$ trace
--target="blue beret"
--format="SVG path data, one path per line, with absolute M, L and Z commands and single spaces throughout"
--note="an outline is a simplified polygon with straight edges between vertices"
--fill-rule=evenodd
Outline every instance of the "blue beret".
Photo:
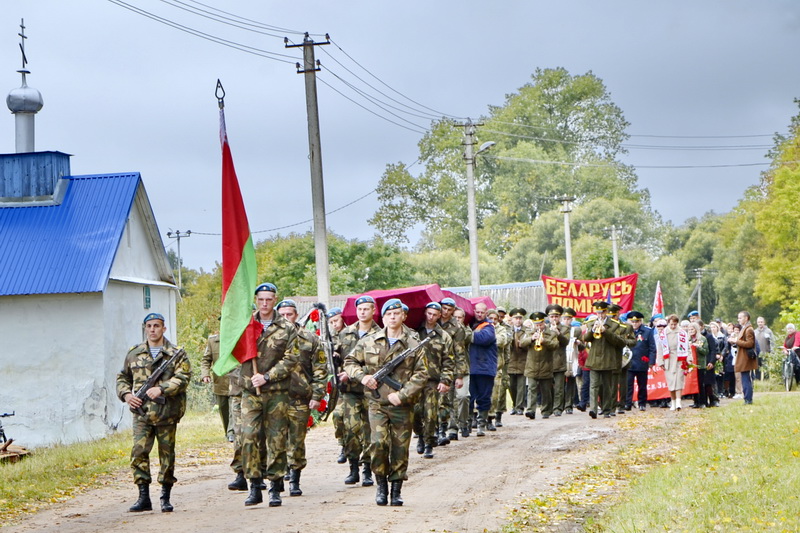
M 277 293 L 278 291 L 277 287 L 274 284 L 270 283 L 263 283 L 256 288 L 255 293 L 256 294 L 258 294 L 258 292 L 265 291 L 274 292 L 272 293 Z
M 161 320 L 163 324 L 164 322 L 165 324 L 165 319 L 163 315 L 158 313 L 150 313 L 144 318 L 143 323 L 144 324 L 145 324 L 149 321 L 154 320 Z
M 626 322 L 628 319 L 629 313 L 624 313 L 619 316 L 620 323 L 621 322 Z
M 343 312 L 342 308 L 338 307 L 334 307 L 330 309 L 329 310 L 326 316 L 329 318 L 342 314 Z
M 402 309 L 404 304 L 397 298 L 393 298 L 386 301 L 383 305 L 381 311 L 381 316 L 383 316 L 387 311 L 397 309 Z
M 441 306 L 439 303 L 435 302 L 431 302 L 426 305 L 426 309 L 428 308 L 432 308 L 441 311 Z
M 447 297 L 449 298 L 445 298 L 439 303 L 442 305 L 446 305 L 455 307 L 457 306 L 456 301 L 452 298 Z
M 373 297 L 367 295 L 363 295 L 356 299 L 355 304 L 356 307 L 364 303 L 370 303 L 375 304 L 375 301 Z
M 692 310 L 688 315 L 688 317 L 699 316 L 699 312 L 696 310 Z
M 665 318 L 663 317 L 665 316 L 661 313 L 656 313 L 658 314 L 653 315 L 652 320 L 661 319 Z
M 401 304 L 402 310 L 407 313 L 408 313 L 409 309 L 409 307 L 405 304 Z
M 297 307 L 296 303 L 294 300 L 290 299 L 285 299 L 283 300 L 277 304 L 276 309 L 278 310 L 285 307 L 291 307 L 296 309 Z

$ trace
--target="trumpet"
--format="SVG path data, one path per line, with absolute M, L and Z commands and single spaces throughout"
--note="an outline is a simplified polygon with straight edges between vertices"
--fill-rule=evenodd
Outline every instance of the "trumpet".
M 534 346 L 534 350 L 536 351 L 540 351 L 543 349 L 542 342 L 542 332 L 541 330 L 537 330 L 534 334 L 535 341 Z
M 598 318 L 594 324 L 592 329 L 593 331 L 593 337 L 596 339 L 600 339 L 604 330 L 605 318 L 601 322 Z

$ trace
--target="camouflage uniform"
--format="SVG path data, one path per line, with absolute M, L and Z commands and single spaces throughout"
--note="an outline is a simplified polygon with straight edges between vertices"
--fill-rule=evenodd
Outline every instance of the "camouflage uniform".
M 219 359 L 219 350 L 220 338 L 218 334 L 208 336 L 208 340 L 204 355 L 201 360 L 201 380 L 207 377 L 211 378 L 212 389 L 226 435 L 230 437 L 234 436 L 233 424 L 230 419 L 229 376 L 217 376 L 211 369 L 213 365 Z
M 289 423 L 288 444 L 288 465 L 293 470 L 302 470 L 307 465 L 305 443 L 310 411 L 309 404 L 311 400 L 319 401 L 324 397 L 327 380 L 327 361 L 318 337 L 307 330 L 298 327 L 298 334 L 299 362 L 296 369 L 290 374 L 289 394 L 290 402 L 288 410 Z
M 245 362 L 241 367 L 244 388 L 241 405 L 243 431 L 242 452 L 244 476 L 252 480 L 264 477 L 276 482 L 281 481 L 287 469 L 287 455 L 286 445 L 288 430 L 289 385 L 290 375 L 299 362 L 299 355 L 296 330 L 292 324 L 282 317 L 275 311 L 271 324 L 264 329 L 258 341 L 258 358 Z M 263 374 L 268 381 L 259 388 L 262 394 L 258 395 L 251 379 L 254 374 L 253 361 L 256 361 L 258 373 Z M 259 451 L 259 434 L 263 430 L 265 434 L 267 463 L 265 473 L 261 467 L 261 455 Z
M 504 324 L 499 323 L 495 325 L 498 360 L 498 366 L 493 388 L 492 397 L 492 405 L 490 419 L 494 418 L 495 414 L 506 412 L 506 393 L 509 383 L 509 378 L 507 369 L 510 357 L 510 353 L 511 343 L 513 336 L 510 328 Z
M 243 435 L 241 407 L 243 388 L 244 387 L 241 376 L 241 366 L 237 367 L 228 374 L 229 380 L 230 416 L 234 431 L 234 454 L 230 466 L 236 474 L 243 473 L 242 454 L 242 439 Z
M 186 405 L 186 390 L 191 377 L 191 366 L 187 356 L 183 356 L 167 368 L 156 385 L 162 389 L 162 395 L 166 401 L 163 406 L 153 401 L 146 401 L 141 408 L 146 412 L 143 416 L 133 412 L 133 445 L 131 453 L 131 464 L 135 485 L 151 484 L 149 454 L 156 439 L 158 443 L 160 469 L 157 481 L 163 485 L 172 485 L 178 480 L 174 477 L 175 459 L 175 440 L 177 424 L 185 413 Z M 179 348 L 164 338 L 162 347 L 155 359 L 151 355 L 147 342 L 134 346 L 126 355 L 123 366 L 116 379 L 116 391 L 119 398 L 123 403 L 126 395 L 137 391 L 147 380 L 155 369 L 163 362 L 172 357 Z
M 339 400 L 342 410 L 342 416 L 344 431 L 343 439 L 346 457 L 350 460 L 358 459 L 361 464 L 370 464 L 369 446 L 370 442 L 369 403 L 366 397 L 363 385 L 358 381 L 349 381 L 341 385 L 341 394 Z M 357 322 L 341 330 L 339 334 L 339 353 L 343 360 L 351 352 L 362 337 L 359 334 L 359 323 Z M 370 329 L 363 337 L 379 332 L 381 328 L 373 321 Z
M 425 443 L 430 446 L 436 446 L 437 442 L 436 434 L 439 410 L 438 405 L 440 395 L 437 388 L 440 383 L 452 387 L 455 362 L 454 345 L 451 337 L 437 324 L 431 332 L 433 336 L 431 340 L 425 347 L 426 365 L 428 380 L 423 389 L 418 402 L 414 405 L 414 430 L 418 435 L 422 436 Z M 429 336 L 425 323 L 417 331 L 419 337 L 424 338 Z
M 428 378 L 425 366 L 425 354 L 418 352 L 405 359 L 394 371 L 392 376 L 404 386 L 397 392 L 402 402 L 401 406 L 393 406 L 388 399 L 388 394 L 396 391 L 383 384 L 377 389 L 381 399 L 376 399 L 369 393 L 370 454 L 372 470 L 376 475 L 387 477 L 389 481 L 402 481 L 406 479 L 409 456 L 409 445 L 412 433 L 413 405 L 423 388 Z M 404 331 L 401 337 L 390 347 L 385 328 L 361 340 L 345 358 L 344 368 L 351 379 L 358 383 L 367 375 L 372 375 L 391 359 L 408 348 L 416 346 L 418 342 Z
M 467 347 L 467 329 L 454 316 L 448 321 L 439 323 L 443 330 L 449 334 L 453 341 L 454 349 L 454 379 L 468 379 L 469 373 L 469 359 Z M 447 394 L 442 397 L 442 401 L 440 405 L 439 415 L 440 423 L 448 423 L 448 428 L 451 436 L 457 433 L 459 428 L 458 421 L 458 416 L 455 410 L 456 398 L 456 389 L 454 385 Z M 463 388 L 468 392 L 468 382 L 465 382 Z

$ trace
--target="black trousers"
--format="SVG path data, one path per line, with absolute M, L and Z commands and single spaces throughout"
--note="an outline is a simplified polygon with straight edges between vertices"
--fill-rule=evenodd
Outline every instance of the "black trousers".
M 634 381 L 638 384 L 638 389 L 637 402 L 640 407 L 647 404 L 647 371 L 633 371 L 629 370 L 627 374 L 627 388 L 626 407 L 631 407 L 633 404 L 633 397 Z

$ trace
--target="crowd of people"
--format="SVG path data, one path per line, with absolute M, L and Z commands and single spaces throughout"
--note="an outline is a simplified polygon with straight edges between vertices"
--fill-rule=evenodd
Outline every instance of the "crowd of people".
M 644 314 L 634 310 L 624 314 L 618 305 L 600 300 L 592 304 L 593 314 L 579 322 L 573 309 L 554 304 L 532 314 L 521 307 L 489 309 L 482 303 L 475 304 L 471 322 L 451 297 L 426 304 L 422 324 L 407 324 L 409 308 L 398 298 L 389 299 L 378 309 L 371 295 L 360 296 L 354 302 L 357 321 L 346 326 L 341 308 L 331 308 L 325 317 L 332 339 L 327 341 L 300 325 L 296 302 L 277 299 L 278 287 L 266 282 L 256 289 L 254 319 L 262 325 L 257 357 L 222 377 L 210 371 L 219 356 L 219 336 L 211 335 L 201 365 L 201 380 L 212 385 L 225 432 L 234 449 L 230 490 L 248 492 L 244 506 L 259 505 L 268 489 L 268 506 L 281 506 L 285 480 L 291 496 L 301 496 L 300 479 L 306 464 L 305 438 L 310 412 L 319 408 L 334 381 L 340 394 L 332 418 L 340 450 L 337 462 L 349 465 L 344 485 L 376 486 L 376 505 L 403 506 L 402 485 L 406 479 L 413 434 L 417 435 L 416 452 L 426 459 L 434 459 L 435 449 L 472 436 L 483 437 L 503 426 L 505 413 L 537 420 L 587 411 L 591 419 L 609 418 L 649 406 L 681 411 L 687 376 L 696 371 L 698 387 L 691 408 L 718 407 L 720 397 L 741 398 L 748 404 L 753 402 L 753 379 L 759 368 L 759 353 L 768 353 L 776 339 L 760 317 L 755 328 L 747 311 L 739 312 L 737 323 L 703 322 L 696 311 L 682 321 L 676 315 L 652 317 L 646 326 Z M 149 494 L 150 479 L 149 454 L 156 439 L 159 443 L 161 510 L 169 513 L 174 473 L 175 428 L 185 409 L 185 393 L 191 373 L 189 359 L 180 356 L 149 389 L 145 385 L 155 370 L 179 350 L 165 338 L 164 316 L 152 313 L 143 319 L 147 340 L 131 349 L 117 378 L 117 396 L 134 411 L 131 463 L 139 497 L 130 512 L 153 510 Z M 800 351 L 800 335 L 790 323 L 783 349 Z M 655 374 L 661 374 L 668 394 L 647 384 Z M 324 342 L 330 342 L 337 377 L 333 381 Z M 383 328 L 374 320 L 379 311 Z

